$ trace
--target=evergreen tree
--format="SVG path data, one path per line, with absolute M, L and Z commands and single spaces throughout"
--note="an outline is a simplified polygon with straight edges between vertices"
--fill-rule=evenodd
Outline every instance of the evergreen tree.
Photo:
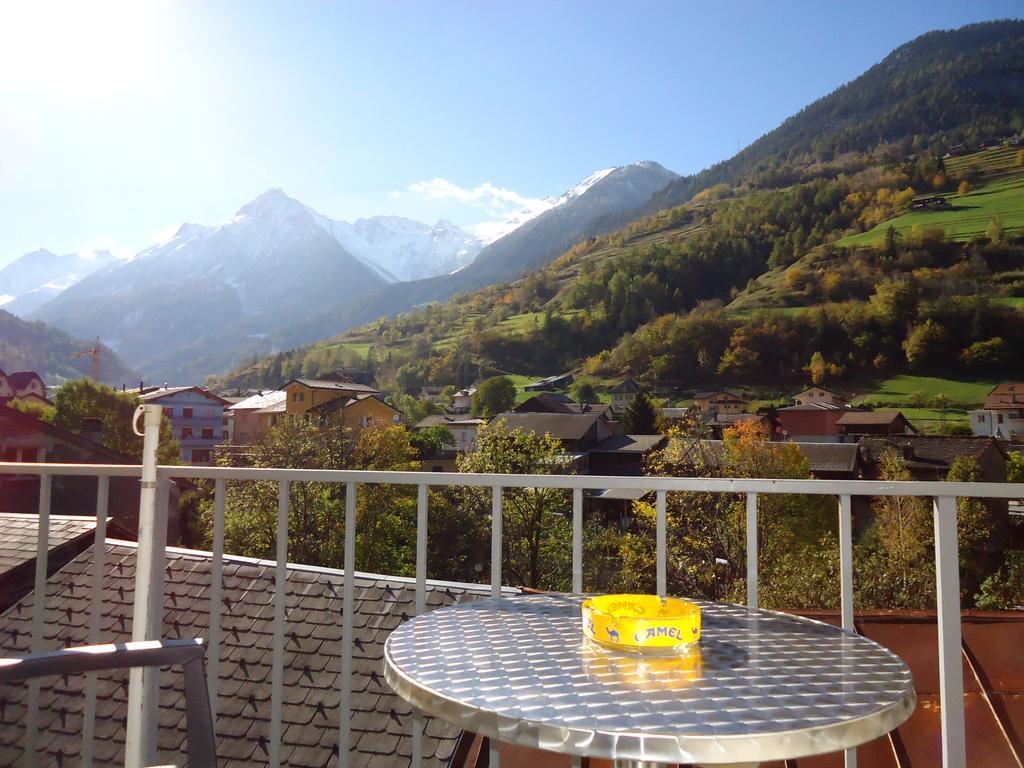
M 656 434 L 657 413 L 645 391 L 640 391 L 629 405 L 623 417 L 624 426 L 628 434 Z

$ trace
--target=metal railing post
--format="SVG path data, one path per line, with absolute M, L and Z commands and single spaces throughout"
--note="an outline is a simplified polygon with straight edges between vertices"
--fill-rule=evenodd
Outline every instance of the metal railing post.
M 502 486 L 494 485 L 492 489 L 491 576 L 491 597 L 500 597 L 501 593 L 502 565 L 502 545 L 503 525 L 502 521 L 503 509 L 503 490 Z M 488 755 L 490 768 L 500 768 L 500 753 L 498 739 L 490 738 Z
M 103 582 L 105 573 L 106 533 L 110 480 L 108 476 L 98 476 L 96 512 L 97 524 L 94 536 L 93 567 L 93 594 L 91 599 L 89 644 L 99 644 L 101 635 Z M 89 768 L 93 765 L 97 687 L 98 687 L 96 672 L 91 672 L 86 675 L 85 694 L 85 702 L 83 708 L 83 727 L 82 762 L 83 768 Z
M 659 596 L 664 598 L 667 594 L 667 532 L 666 509 L 666 499 L 667 495 L 665 491 L 657 491 L 656 496 L 656 589 Z
M 162 408 L 156 405 L 142 405 L 137 409 L 135 419 L 141 414 L 144 419 L 142 469 L 138 526 L 138 548 L 132 626 L 132 641 L 159 640 L 162 620 L 162 590 L 159 583 L 163 572 L 165 554 L 160 544 L 158 505 L 157 455 Z M 133 668 L 130 673 L 125 748 L 125 768 L 141 768 L 156 762 L 156 739 L 159 669 Z
M 288 538 L 289 486 L 288 480 L 280 480 L 278 488 L 278 513 L 276 543 L 276 555 L 274 585 L 274 628 L 272 652 L 271 707 L 270 740 L 268 757 L 271 768 L 278 768 L 281 764 L 281 753 L 280 748 L 283 729 L 283 682 L 284 642 L 286 609 Z
M 583 589 L 583 493 L 582 488 L 575 488 L 573 492 L 572 525 L 572 592 L 581 593 Z
M 416 578 L 415 595 L 415 614 L 420 616 L 426 609 L 427 542 L 428 524 L 428 485 L 420 484 L 417 490 L 417 514 L 415 574 Z M 414 708 L 411 729 L 412 743 L 411 768 L 419 768 L 422 764 L 422 752 L 424 725 L 422 713 Z
M 854 620 L 853 565 L 852 524 L 852 497 L 845 494 L 839 497 L 838 513 L 840 553 L 841 611 L 843 629 L 852 632 L 856 632 Z M 855 747 L 844 751 L 844 760 L 845 768 L 857 768 L 857 751 Z
M 747 493 L 746 498 L 746 580 L 747 604 L 750 609 L 757 609 L 759 604 L 758 585 L 758 533 L 757 526 L 758 522 L 757 493 Z
M 210 615 L 207 645 L 207 688 L 210 700 L 211 716 L 215 729 L 218 711 L 219 675 L 223 579 L 224 530 L 226 481 L 219 477 L 215 482 L 214 514 L 213 525 L 211 591 L 210 596 Z
M 37 533 L 37 543 L 32 614 L 32 629 L 31 648 L 36 653 L 43 651 L 45 620 L 45 608 L 49 544 L 49 530 L 52 489 L 52 476 L 45 475 L 40 478 L 40 488 Z M 25 768 L 32 768 L 36 763 L 40 688 L 39 679 L 29 681 L 23 762 Z
M 942 496 L 934 498 L 934 518 L 940 687 L 943 768 L 966 768 L 965 720 L 964 715 L 960 598 L 957 513 L 956 497 Z
M 352 678 L 353 674 L 352 650 L 354 643 L 354 608 L 355 552 L 357 497 L 357 483 L 349 481 L 346 485 L 346 508 L 344 526 L 343 558 L 344 564 L 343 580 L 341 688 L 339 710 L 339 768 L 348 768 L 352 763 L 350 754 L 351 740 Z

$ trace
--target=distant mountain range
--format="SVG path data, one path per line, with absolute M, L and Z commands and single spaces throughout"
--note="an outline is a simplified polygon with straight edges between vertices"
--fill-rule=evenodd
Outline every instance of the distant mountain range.
M 679 176 L 655 162 L 643 161 L 624 166 L 598 171 L 553 200 L 538 214 L 521 222 L 505 235 L 483 248 L 472 262 L 457 272 L 428 279 L 392 284 L 358 301 L 335 305 L 299 327 L 289 340 L 292 346 L 327 336 L 386 315 L 390 316 L 427 302 L 446 299 L 458 293 L 513 279 L 546 264 L 583 238 L 607 233 L 616 227 L 610 223 L 618 215 L 644 204 Z
M 64 290 L 93 272 L 116 261 L 115 257 L 107 250 L 85 251 L 63 255 L 59 255 L 45 249 L 40 249 L 19 257 L 0 270 L 0 307 L 16 315 L 27 316 Z
M 600 231 L 594 220 L 638 206 L 677 176 L 652 161 L 598 171 L 561 195 L 505 222 L 503 236 L 486 245 L 478 237 L 443 219 L 433 226 L 398 217 L 378 216 L 349 223 L 328 218 L 275 188 L 260 195 L 219 227 L 184 223 L 170 240 L 151 246 L 124 263 L 106 254 L 94 262 L 40 252 L 24 256 L 0 272 L 10 304 L 28 318 L 45 322 L 76 336 L 99 337 L 148 378 L 177 382 L 197 381 L 230 368 L 242 358 L 300 344 L 378 316 L 400 312 L 416 304 L 513 277 L 548 262 L 581 237 Z

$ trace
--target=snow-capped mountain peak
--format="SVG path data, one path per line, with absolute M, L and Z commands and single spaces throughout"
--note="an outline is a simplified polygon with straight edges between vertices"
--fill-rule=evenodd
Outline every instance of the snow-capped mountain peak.
M 0 307 L 19 315 L 25 316 L 86 276 L 117 260 L 110 251 L 85 249 L 69 254 L 60 255 L 42 248 L 22 256 L 0 269 Z

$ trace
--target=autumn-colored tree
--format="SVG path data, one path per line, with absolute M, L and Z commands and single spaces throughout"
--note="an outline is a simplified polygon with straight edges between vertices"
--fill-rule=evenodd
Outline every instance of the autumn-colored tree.
M 995 519 L 989 506 L 983 499 L 957 498 L 957 510 L 961 592 L 968 602 L 979 588 L 984 578 L 993 568 L 993 562 L 997 563 L 1001 547 L 994 546 L 993 537 L 996 531 Z M 955 458 L 945 479 L 951 482 L 979 482 L 983 480 L 981 467 L 973 457 L 963 455 Z
M 833 530 L 835 523 L 834 507 L 821 497 L 767 494 L 759 498 L 758 533 L 759 591 L 763 605 L 779 607 L 827 607 L 839 600 L 835 578 L 838 551 Z M 668 536 L 667 573 L 669 594 L 716 599 L 743 600 L 746 589 L 745 498 L 721 493 L 670 493 L 665 501 Z M 771 443 L 763 429 L 753 422 L 740 422 L 719 445 L 671 430 L 666 448 L 649 456 L 646 474 L 663 476 L 807 478 L 810 474 L 808 461 L 793 443 Z M 634 528 L 622 538 L 620 582 L 621 588 L 654 591 L 654 552 L 655 506 L 645 501 L 634 503 Z
M 856 602 L 862 608 L 924 608 L 933 606 L 935 593 L 934 564 L 932 555 L 933 533 L 931 510 L 927 500 L 917 497 L 877 497 L 871 506 L 876 520 L 855 548 Z M 883 452 L 880 458 L 880 480 L 903 481 L 913 479 L 903 458 L 894 448 Z
M 972 190 L 972 183 L 968 180 L 964 180 L 959 183 L 958 188 L 958 195 L 963 196 L 967 194 Z
M 1003 242 L 1005 235 L 1005 231 L 1001 219 L 997 214 L 991 218 L 986 230 L 986 233 L 990 240 L 994 242 Z

